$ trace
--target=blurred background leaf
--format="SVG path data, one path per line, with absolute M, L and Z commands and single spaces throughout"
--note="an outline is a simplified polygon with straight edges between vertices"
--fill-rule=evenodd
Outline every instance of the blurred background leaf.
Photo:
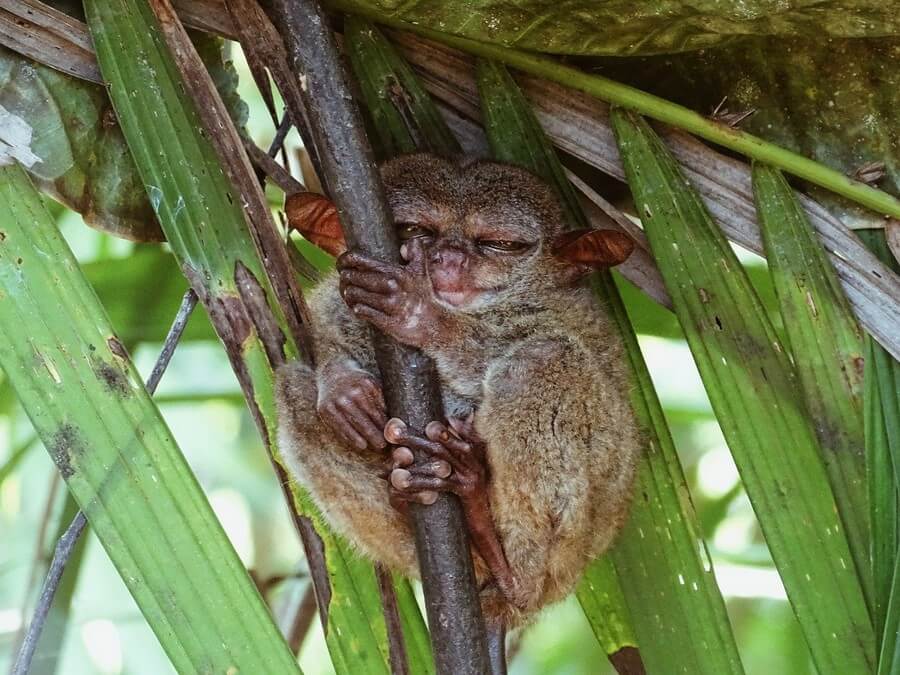
M 432 2 L 417 0 L 401 3 L 384 0 L 339 0 L 329 3 L 347 10 L 393 18 L 482 41 L 530 50 L 564 54 L 603 54 L 628 55 L 678 52 L 713 46 L 743 35 L 866 37 L 900 34 L 900 16 L 894 3 L 878 0 L 750 0 L 734 3 L 715 0 L 609 0 L 586 3 L 562 3 L 549 0 L 528 0 L 512 3 L 495 0 Z
M 815 37 L 781 38 L 747 37 L 728 45 L 683 54 L 624 60 L 590 60 L 585 63 L 602 73 L 710 115 L 719 106 L 719 114 L 751 113 L 739 127 L 846 173 L 867 181 L 895 195 L 900 195 L 900 136 L 895 132 L 900 124 L 900 67 L 900 40 L 893 38 L 858 40 L 821 37 L 818 33 Z M 870 227 L 882 224 L 881 217 L 823 190 L 812 188 L 812 194 L 851 227 Z
M 67 76 L 53 69 L 33 62 L 4 47 L 0 47 L 0 105 L 4 110 L 6 124 L 15 118 L 27 122 L 31 157 L 23 162 L 38 187 L 82 215 L 86 223 L 101 230 L 135 241 L 161 241 L 163 236 L 131 157 L 104 87 Z M 193 39 L 238 127 L 246 123 L 248 109 L 237 94 L 237 74 L 228 58 L 229 49 L 222 40 L 197 32 Z

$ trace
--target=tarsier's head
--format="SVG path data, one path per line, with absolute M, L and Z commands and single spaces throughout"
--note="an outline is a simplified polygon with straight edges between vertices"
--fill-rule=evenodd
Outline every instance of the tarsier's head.
M 446 159 L 427 154 L 404 155 L 383 165 L 382 176 L 406 260 L 418 255 L 431 283 L 435 298 L 460 309 L 489 304 L 491 299 L 504 292 L 574 284 L 593 269 L 615 265 L 626 259 L 634 246 L 627 236 L 611 230 L 563 232 L 564 216 L 554 190 L 528 171 L 511 165 L 468 159 Z

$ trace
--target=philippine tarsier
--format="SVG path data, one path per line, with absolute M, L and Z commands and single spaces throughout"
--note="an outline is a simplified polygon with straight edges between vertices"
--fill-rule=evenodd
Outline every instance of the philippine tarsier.
M 283 448 L 294 477 L 310 491 L 330 524 L 373 559 L 407 575 L 417 576 L 416 552 L 405 510 L 407 502 L 432 503 L 440 490 L 459 495 L 471 535 L 485 616 L 514 626 L 571 591 L 588 563 L 608 547 L 625 520 L 641 442 L 629 400 L 626 360 L 620 338 L 587 286 L 589 271 L 623 262 L 633 247 L 627 236 L 608 230 L 563 232 L 563 214 L 553 190 L 527 171 L 500 163 L 414 154 L 388 161 L 381 172 L 402 245 L 403 265 L 386 264 L 352 251 L 339 256 L 336 273 L 322 282 L 309 297 L 317 368 L 295 363 L 279 370 L 277 391 Z M 447 424 L 435 419 L 419 436 L 398 419 L 388 420 L 368 330 L 368 324 L 434 358 L 441 385 Z

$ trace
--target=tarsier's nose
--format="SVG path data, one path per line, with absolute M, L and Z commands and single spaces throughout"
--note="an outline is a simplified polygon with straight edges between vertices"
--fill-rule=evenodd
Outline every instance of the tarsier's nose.
M 433 265 L 449 268 L 465 269 L 468 265 L 469 258 L 464 251 L 455 246 L 442 246 L 432 250 L 429 262 Z

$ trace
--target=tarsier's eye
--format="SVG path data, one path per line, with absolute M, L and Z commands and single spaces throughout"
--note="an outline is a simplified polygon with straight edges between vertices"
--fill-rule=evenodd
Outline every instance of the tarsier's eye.
M 521 252 L 531 247 L 531 244 L 526 242 L 510 240 L 491 240 L 481 239 L 476 242 L 480 248 L 496 251 L 513 253 L 517 252 Z
M 422 237 L 432 237 L 433 233 L 431 230 L 423 226 L 411 223 L 398 223 L 397 225 L 398 235 L 401 240 L 407 240 Z

